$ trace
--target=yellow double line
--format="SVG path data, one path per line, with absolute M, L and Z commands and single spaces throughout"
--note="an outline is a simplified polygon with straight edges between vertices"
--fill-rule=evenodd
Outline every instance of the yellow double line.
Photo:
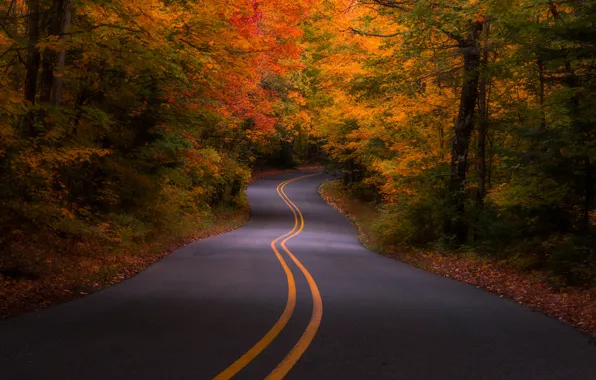
M 281 183 L 277 187 L 277 193 L 293 212 L 295 222 L 292 230 L 272 241 L 270 245 L 281 265 L 287 277 L 288 291 L 287 303 L 283 312 L 279 319 L 271 329 L 250 349 L 230 366 L 213 379 L 216 380 L 229 380 L 254 359 L 275 339 L 288 323 L 294 311 L 296 304 L 296 286 L 294 277 L 291 270 L 275 245 L 281 240 L 280 246 L 303 273 L 309 285 L 313 301 L 313 309 L 310 322 L 299 340 L 289 353 L 265 379 L 272 380 L 283 379 L 304 353 L 314 338 L 321 322 L 322 314 L 322 300 L 317 285 L 309 272 L 291 252 L 286 245 L 287 241 L 301 233 L 304 228 L 304 219 L 300 210 L 285 193 L 284 188 L 290 183 L 319 174 L 312 174 L 291 179 Z

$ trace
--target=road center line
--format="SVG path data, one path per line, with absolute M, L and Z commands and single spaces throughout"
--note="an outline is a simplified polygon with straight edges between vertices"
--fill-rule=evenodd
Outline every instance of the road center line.
M 286 238 L 282 241 L 281 245 L 284 251 L 288 254 L 304 275 L 309 285 L 312 296 L 313 304 L 313 308 L 311 318 L 307 327 L 300 339 L 288 354 L 272 372 L 267 376 L 266 380 L 282 380 L 302 356 L 313 340 L 319 327 L 322 318 L 323 308 L 321 296 L 317 285 L 312 276 L 302 264 L 291 252 L 286 246 L 286 242 L 301 232 L 304 227 L 304 218 L 300 210 L 291 200 L 287 195 L 284 190 L 286 184 L 280 188 L 281 192 L 280 196 L 290 205 L 296 210 L 300 218 L 301 226 L 298 232 L 293 235 Z
M 299 210 L 297 211 L 292 207 L 293 203 L 289 202 L 282 196 L 284 187 L 289 183 L 313 176 L 318 174 L 312 174 L 291 179 L 283 182 L 278 185 L 276 189 L 278 194 L 291 210 L 294 216 L 294 227 L 289 231 L 283 235 L 273 240 L 270 245 L 281 265 L 287 277 L 288 291 L 287 303 L 281 316 L 275 324 L 257 343 L 231 365 L 212 380 L 226 380 L 230 379 L 234 376 L 260 354 L 279 334 L 287 324 L 294 311 L 296 303 L 296 287 L 294 277 L 290 269 L 275 245 L 282 239 L 286 238 L 281 247 L 285 247 L 285 242 L 300 233 L 304 225 L 304 219 L 300 218 L 301 228 L 297 231 L 299 224 Z

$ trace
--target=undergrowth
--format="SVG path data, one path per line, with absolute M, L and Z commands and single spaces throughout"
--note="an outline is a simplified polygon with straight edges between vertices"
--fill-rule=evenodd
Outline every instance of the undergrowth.
M 143 239 L 130 239 L 117 243 L 106 244 L 105 240 L 77 238 L 66 238 L 46 233 L 37 235 L 30 239 L 21 241 L 17 249 L 19 260 L 18 265 L 4 268 L 0 274 L 0 319 L 36 310 L 57 303 L 85 295 L 115 284 L 133 276 L 179 247 L 192 241 L 220 234 L 239 227 L 247 222 L 249 213 L 246 199 L 242 196 L 238 204 L 215 207 L 208 212 L 200 215 L 189 215 L 174 222 L 167 228 L 156 230 L 144 235 Z

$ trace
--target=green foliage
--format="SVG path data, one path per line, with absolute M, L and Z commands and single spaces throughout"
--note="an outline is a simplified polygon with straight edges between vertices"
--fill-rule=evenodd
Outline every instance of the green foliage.
M 559 276 L 563 281 L 572 285 L 583 285 L 590 284 L 596 274 L 596 252 L 595 245 L 596 241 L 592 238 L 573 236 L 554 236 L 542 244 L 548 246 L 548 250 L 552 252 L 548 261 L 549 266 L 555 274 Z

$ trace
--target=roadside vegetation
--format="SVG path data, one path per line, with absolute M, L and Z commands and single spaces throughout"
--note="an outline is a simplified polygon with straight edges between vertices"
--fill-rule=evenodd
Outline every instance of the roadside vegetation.
M 189 217 L 180 220 L 166 232 L 158 232 L 142 241 L 121 243 L 107 245 L 103 240 L 82 239 L 74 241 L 47 235 L 42 239 L 35 237 L 33 241 L 22 245 L 30 255 L 23 254 L 21 261 L 32 260 L 27 266 L 29 271 L 13 272 L 21 269 L 7 269 L 0 277 L 0 319 L 32 311 L 89 294 L 128 279 L 170 253 L 175 249 L 190 242 L 220 234 L 238 228 L 247 222 L 249 214 L 247 202 L 238 207 L 226 206 L 217 207 L 208 214 L 200 217 Z
M 515 1 L 463 1 L 458 7 L 447 1 L 375 1 L 330 5 L 328 15 L 314 22 L 306 34 L 316 83 L 308 100 L 316 105 L 318 129 L 334 167 L 343 173 L 343 184 L 356 199 L 376 204 L 379 214 L 372 223 L 378 232 L 375 238 L 382 246 L 398 246 L 454 252 L 475 252 L 490 261 L 506 262 L 522 270 L 547 272 L 549 285 L 561 289 L 571 286 L 588 290 L 596 285 L 596 170 L 596 114 L 594 104 L 596 86 L 595 3 L 582 1 L 554 2 L 533 0 Z M 333 14 L 335 26 L 324 27 Z M 342 33 L 338 23 L 351 33 Z
M 568 324 L 572 325 L 596 338 L 596 288 L 588 289 L 567 286 L 563 287 L 553 286 L 558 280 L 553 273 L 542 270 L 529 270 L 514 260 L 493 258 L 472 249 L 461 250 L 456 252 L 437 249 L 408 246 L 401 244 L 397 246 L 389 244 L 384 238 L 383 225 L 377 222 L 382 219 L 382 206 L 371 202 L 366 202 L 352 192 L 339 181 L 325 182 L 319 189 L 322 198 L 349 218 L 358 231 L 359 238 L 364 246 L 372 250 L 428 271 L 482 288 L 559 319 Z
M 319 130 L 331 159 L 330 169 L 342 172 L 342 180 L 322 187 L 324 194 L 356 221 L 365 245 L 431 271 L 480 286 L 546 312 L 593 334 L 596 326 L 596 188 L 594 164 L 596 157 L 596 115 L 594 104 L 596 49 L 594 43 L 596 12 L 595 2 L 505 1 L 462 2 L 456 7 L 445 1 L 376 1 L 329 6 L 335 20 L 352 32 L 347 35 L 330 28 L 321 33 L 324 16 L 309 33 L 313 63 L 323 84 L 314 90 L 311 99 L 319 105 Z M 332 96 L 320 101 L 332 88 Z

